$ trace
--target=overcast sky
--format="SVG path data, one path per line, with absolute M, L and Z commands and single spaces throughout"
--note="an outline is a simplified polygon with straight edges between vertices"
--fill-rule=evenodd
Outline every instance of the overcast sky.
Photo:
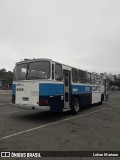
M 98 73 L 104 72 L 116 74 L 120 74 L 120 0 L 0 0 L 0 69 L 5 68 L 12 71 L 14 67 L 16 62 L 20 61 L 25 58 L 49 58 L 61 63 L 93 72 L 94 71 Z

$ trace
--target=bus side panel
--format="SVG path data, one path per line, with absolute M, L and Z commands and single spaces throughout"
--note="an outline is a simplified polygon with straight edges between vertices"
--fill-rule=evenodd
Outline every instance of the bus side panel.
M 63 107 L 64 104 L 63 102 L 64 102 L 61 97 L 61 95 L 57 95 L 55 96 L 39 96 L 39 106 L 44 106 L 42 107 L 46 106 L 50 106 L 50 111 L 55 112 L 62 112 L 63 110 L 64 105 Z
M 103 88 L 99 85 L 95 85 L 93 86 L 92 97 L 92 104 L 93 104 L 97 103 L 101 101 L 101 97 L 103 92 Z
M 101 101 L 101 95 L 103 95 L 99 92 L 93 92 L 92 95 L 92 104 L 93 104 L 97 103 Z
M 71 89 L 72 97 L 71 96 L 72 100 L 72 102 L 74 98 L 79 97 L 80 101 L 80 105 L 83 106 L 89 105 L 92 104 L 92 86 L 86 85 L 72 85 L 72 89 L 71 87 L 72 91 Z
M 39 105 L 46 106 L 46 105 L 50 106 L 50 110 L 54 112 L 61 112 L 63 111 L 64 103 L 63 98 L 64 90 L 64 86 L 63 84 L 53 83 L 40 83 L 39 86 Z
M 81 106 L 86 106 L 91 104 L 92 102 L 92 93 L 88 93 L 90 94 L 84 94 L 80 95 L 80 100 Z
M 62 99 L 60 95 L 52 97 L 50 99 L 50 107 L 51 111 L 56 112 L 63 112 L 64 105 L 64 101 Z
M 78 97 L 80 101 L 80 107 L 87 106 L 87 105 L 91 105 L 92 103 L 92 93 L 86 93 L 88 94 L 84 93 L 86 94 L 83 93 L 81 94 L 76 94 L 72 95 L 72 102 L 74 98 Z

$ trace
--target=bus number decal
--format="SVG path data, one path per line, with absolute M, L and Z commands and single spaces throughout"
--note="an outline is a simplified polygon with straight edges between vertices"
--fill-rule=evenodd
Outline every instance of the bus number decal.
M 17 88 L 17 91 L 24 91 L 24 89 L 22 88 Z

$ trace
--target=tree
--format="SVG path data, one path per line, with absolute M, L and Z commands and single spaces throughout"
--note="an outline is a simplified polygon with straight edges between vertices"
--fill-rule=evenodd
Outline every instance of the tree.
M 13 72 L 9 71 L 7 73 L 5 68 L 4 68 L 0 70 L 0 79 L 2 82 L 2 87 L 3 89 L 7 89 L 9 85 L 9 88 L 11 88 L 12 84 L 13 76 Z

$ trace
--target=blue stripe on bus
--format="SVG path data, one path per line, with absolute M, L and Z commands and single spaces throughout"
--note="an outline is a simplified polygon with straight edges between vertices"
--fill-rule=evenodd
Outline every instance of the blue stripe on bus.
M 92 86 L 76 85 L 72 85 L 71 88 L 71 93 L 74 94 L 88 93 L 91 93 L 92 91 Z
M 41 84 L 43 83 L 39 84 L 39 96 L 46 96 L 59 95 L 63 95 L 64 93 L 64 84 L 57 84 L 53 83 L 54 84 L 45 83 Z
M 16 95 L 16 84 L 12 84 L 12 95 Z

